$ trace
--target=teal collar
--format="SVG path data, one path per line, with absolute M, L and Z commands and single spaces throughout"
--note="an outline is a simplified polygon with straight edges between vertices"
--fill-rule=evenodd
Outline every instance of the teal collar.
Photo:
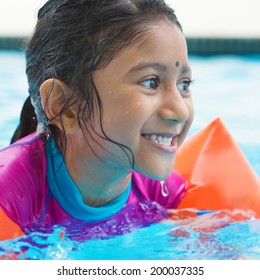
M 72 179 L 69 174 L 63 157 L 58 148 L 54 139 L 52 139 L 46 143 L 47 169 L 47 179 L 49 187 L 55 198 L 65 211 L 73 217 L 77 219 L 84 220 L 90 222 L 96 222 L 107 218 L 113 215 L 121 210 L 125 205 L 130 194 L 131 186 L 131 182 L 125 191 L 117 198 L 110 202 L 104 205 L 97 207 L 93 207 L 89 206 L 84 203 L 83 198 L 78 188 Z

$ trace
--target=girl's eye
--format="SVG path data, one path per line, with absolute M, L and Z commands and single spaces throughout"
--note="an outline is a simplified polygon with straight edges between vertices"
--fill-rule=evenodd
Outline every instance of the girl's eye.
M 147 88 L 151 90 L 158 90 L 159 86 L 159 79 L 157 78 L 148 78 L 150 79 L 146 79 L 140 82 L 140 84 Z
M 190 93 L 190 86 L 192 82 L 191 80 L 185 80 L 181 82 L 177 85 L 178 90 L 182 93 L 186 95 Z

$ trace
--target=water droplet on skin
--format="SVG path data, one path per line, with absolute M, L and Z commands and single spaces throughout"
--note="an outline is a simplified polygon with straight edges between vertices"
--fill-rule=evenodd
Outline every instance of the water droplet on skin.
M 107 196 L 112 194 L 112 189 L 108 189 L 105 193 L 106 197 Z
M 165 181 L 161 181 L 160 184 L 161 182 L 161 192 L 164 197 L 168 197 L 169 193 L 169 191 L 166 185 Z

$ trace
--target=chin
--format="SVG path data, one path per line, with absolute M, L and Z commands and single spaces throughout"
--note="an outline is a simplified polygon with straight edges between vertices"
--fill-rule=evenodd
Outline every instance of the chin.
M 164 168 L 163 165 L 159 166 L 154 166 L 150 168 L 146 167 L 147 168 L 136 168 L 135 171 L 140 173 L 149 178 L 154 180 L 163 181 L 165 180 L 172 174 L 173 170 L 173 163 L 170 167 L 168 166 Z

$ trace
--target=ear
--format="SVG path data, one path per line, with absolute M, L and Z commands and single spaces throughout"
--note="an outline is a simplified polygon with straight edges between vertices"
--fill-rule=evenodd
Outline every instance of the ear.
M 68 99 L 72 99 L 72 92 L 70 88 L 63 82 L 57 79 L 49 79 L 44 81 L 40 87 L 40 92 L 42 107 L 51 123 L 55 124 L 60 130 L 64 129 L 66 134 L 71 134 L 78 129 L 78 124 L 76 111 L 75 105 L 68 105 L 72 102 Z

